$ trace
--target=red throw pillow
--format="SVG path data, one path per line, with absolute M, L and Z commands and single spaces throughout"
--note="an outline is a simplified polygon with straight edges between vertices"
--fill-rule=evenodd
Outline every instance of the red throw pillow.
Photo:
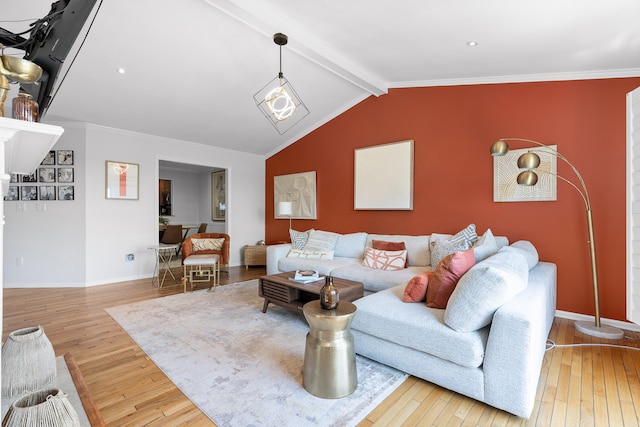
M 372 240 L 372 245 L 373 249 L 388 251 L 393 251 L 406 250 L 405 242 L 394 242 L 379 240 Z M 405 268 L 409 266 L 408 253 L 405 264 Z
M 463 250 L 448 255 L 439 262 L 429 279 L 429 284 L 427 288 L 426 303 L 427 307 L 444 309 L 459 280 L 475 263 L 475 257 L 473 249 Z
M 404 293 L 404 297 L 403 301 L 407 303 L 416 302 L 425 302 L 426 298 L 427 290 L 429 279 L 431 272 L 427 272 L 416 276 L 411 279 L 408 283 L 405 289 Z

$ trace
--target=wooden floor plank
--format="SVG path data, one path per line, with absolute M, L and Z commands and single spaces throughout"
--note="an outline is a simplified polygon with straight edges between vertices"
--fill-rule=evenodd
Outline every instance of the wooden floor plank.
M 147 279 L 86 288 L 4 289 L 3 341 L 11 331 L 41 324 L 59 356 L 69 352 L 73 355 L 91 396 L 108 426 L 209 426 L 214 425 L 157 367 L 139 347 L 106 312 L 106 308 L 183 292 L 180 284 L 156 288 Z M 549 338 L 559 346 L 545 353 L 536 394 L 536 404 L 528 421 L 411 376 L 360 423 L 358 427 L 381 426 L 478 426 L 482 427 L 567 425 L 586 426 L 615 425 L 638 426 L 640 410 L 640 350 L 640 333 L 628 332 L 623 340 L 611 341 L 589 337 L 576 331 L 572 320 L 555 318 Z M 256 278 L 265 273 L 262 267 L 235 267 L 222 277 L 222 285 Z M 559 347 L 563 344 L 626 344 L 636 349 L 598 347 Z M 204 283 L 199 289 L 209 287 Z

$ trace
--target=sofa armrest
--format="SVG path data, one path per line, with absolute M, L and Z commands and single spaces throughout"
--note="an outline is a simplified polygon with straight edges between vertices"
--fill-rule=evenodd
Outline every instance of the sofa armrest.
M 291 248 L 291 243 L 284 244 L 270 245 L 267 248 L 267 273 L 268 275 L 280 273 L 278 266 L 278 260 L 286 256 Z
M 553 322 L 556 306 L 556 264 L 541 262 L 529 271 L 529 282 L 527 288 L 511 300 L 499 308 L 494 315 L 486 348 L 484 362 L 485 386 L 485 402 L 519 416 L 529 418 L 535 402 L 535 397 L 543 359 L 546 349 L 546 341 Z

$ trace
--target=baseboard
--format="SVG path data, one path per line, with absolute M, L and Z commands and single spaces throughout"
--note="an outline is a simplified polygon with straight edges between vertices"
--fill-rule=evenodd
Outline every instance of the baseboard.
M 626 330 L 637 332 L 640 332 L 640 326 L 633 323 L 623 321 L 601 318 L 601 323 L 621 329 Z M 595 321 L 595 317 L 587 315 L 576 313 L 556 310 L 555 315 L 557 317 L 564 318 L 572 320 L 589 321 Z

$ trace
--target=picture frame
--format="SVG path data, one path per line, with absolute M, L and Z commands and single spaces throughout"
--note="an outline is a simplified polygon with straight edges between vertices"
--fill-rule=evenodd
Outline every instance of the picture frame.
M 316 184 L 316 171 L 305 172 L 276 176 L 274 176 L 274 207 L 278 207 L 280 202 L 292 202 L 292 214 L 290 218 L 288 215 L 280 215 L 277 209 L 274 209 L 274 217 L 277 219 L 317 219 Z
M 493 190 L 494 202 L 516 202 L 539 201 L 557 201 L 557 157 L 544 150 L 537 149 L 537 147 L 520 149 L 510 149 L 506 156 L 493 156 L 493 174 L 494 188 Z M 517 164 L 517 160 L 523 154 L 530 151 L 535 152 L 540 158 L 540 164 L 536 170 L 538 177 L 538 183 L 534 186 L 523 186 L 517 184 L 517 177 L 521 170 Z M 557 150 L 557 144 L 548 146 L 553 150 Z
M 57 153 L 57 164 L 60 165 L 73 165 L 74 163 L 74 151 L 72 150 L 58 150 Z
M 413 210 L 414 164 L 414 140 L 406 140 L 356 149 L 354 153 L 354 210 Z
M 226 218 L 227 209 L 226 196 L 226 170 L 213 172 L 211 174 L 212 208 L 212 221 L 224 221 Z
M 11 175 L 10 173 L 10 183 L 18 183 L 19 181 L 19 174 L 12 173 Z
M 56 187 L 54 186 L 40 186 L 39 189 L 39 198 L 41 201 L 56 200 Z
M 22 186 L 21 189 L 21 200 L 24 201 L 33 201 L 38 200 L 38 194 L 37 189 L 38 187 L 34 185 L 33 186 L 29 185 L 30 186 Z
M 74 182 L 74 169 L 72 168 L 58 168 L 57 171 L 58 182 L 61 183 L 70 183 Z
M 116 200 L 139 200 L 139 164 L 133 163 L 107 160 L 105 163 L 105 198 Z
M 19 201 L 20 199 L 20 193 L 19 191 L 20 187 L 18 186 L 9 186 L 7 195 L 4 198 L 5 201 Z
M 52 183 L 56 182 L 56 172 L 55 168 L 51 167 L 44 167 L 46 168 L 40 167 L 42 168 L 38 168 L 38 181 L 42 183 Z
M 30 183 L 37 182 L 37 177 L 36 173 L 31 173 L 33 174 L 25 174 L 21 176 L 21 182 L 26 183 Z
M 63 201 L 75 200 L 74 199 L 74 186 L 72 185 L 61 185 L 63 186 L 58 186 L 58 200 Z
M 55 165 L 56 155 L 54 150 L 50 150 L 45 156 L 41 163 L 41 165 Z

